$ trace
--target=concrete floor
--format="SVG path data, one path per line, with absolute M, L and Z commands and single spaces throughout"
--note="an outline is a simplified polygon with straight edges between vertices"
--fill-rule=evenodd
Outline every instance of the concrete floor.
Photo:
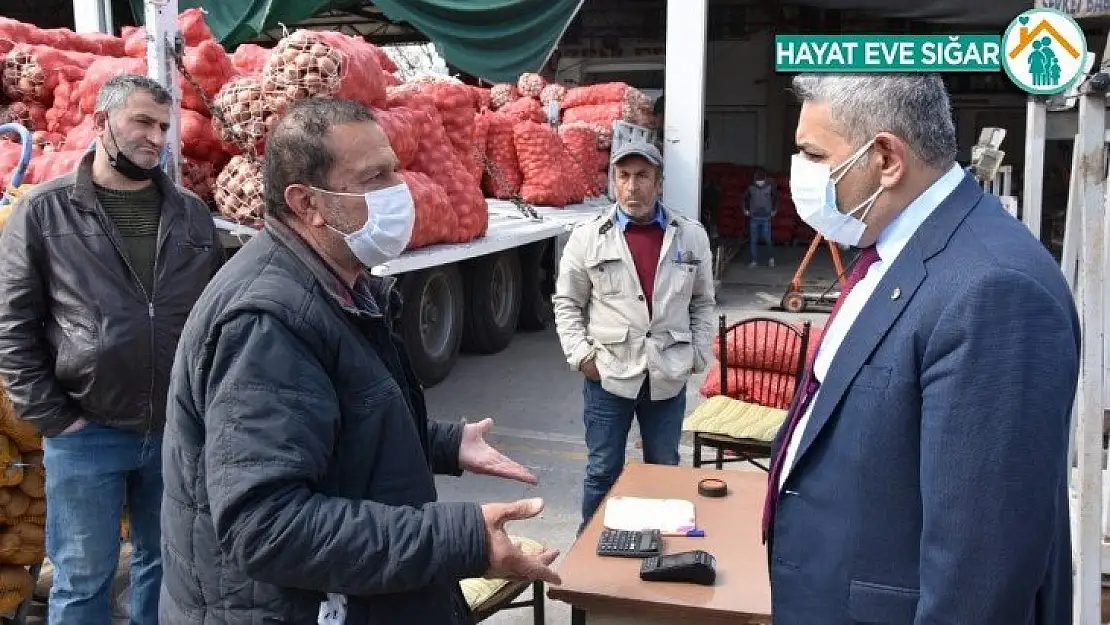
M 519 334 L 507 351 L 491 356 L 463 356 L 447 381 L 428 391 L 428 402 L 433 418 L 448 421 L 476 421 L 489 416 L 496 420 L 492 444 L 529 468 L 540 478 L 537 487 L 469 475 L 459 478 L 442 477 L 437 479 L 441 500 L 495 502 L 538 496 L 544 498 L 547 507 L 539 518 L 510 525 L 510 530 L 565 550 L 572 544 L 580 517 L 581 485 L 586 459 L 582 422 L 581 376 L 566 367 L 554 330 L 531 334 Z M 823 320 L 825 313 L 794 315 L 776 309 L 805 248 L 793 247 L 776 249 L 777 267 L 749 268 L 746 251 L 736 258 L 717 290 L 718 309 L 733 321 L 756 314 L 792 320 Z M 836 277 L 827 253 L 821 253 L 807 274 L 807 284 L 814 289 L 829 287 Z M 484 622 L 493 625 L 531 625 L 531 610 L 503 611 Z M 547 599 L 547 623 L 569 623 L 569 605 Z M 703 399 L 696 393 L 703 380 L 700 376 L 689 383 L 688 410 L 693 410 Z M 635 432 L 629 438 L 628 461 L 640 461 Z M 684 464 L 690 464 L 691 450 L 685 443 L 681 451 Z M 39 605 L 28 625 L 41 625 Z

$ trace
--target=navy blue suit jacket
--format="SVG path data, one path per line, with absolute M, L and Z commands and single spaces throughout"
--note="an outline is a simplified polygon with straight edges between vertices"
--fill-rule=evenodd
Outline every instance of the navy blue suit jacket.
M 1080 332 L 1073 300 L 1057 265 L 1040 243 L 967 175 L 954 192 L 929 216 L 890 267 L 836 353 L 784 487 L 769 540 L 773 610 L 776 625 L 836 625 L 854 623 L 925 625 L 1062 625 L 1072 623 L 1072 582 L 1067 475 L 1070 414 L 1077 382 Z M 774 452 L 781 450 L 781 431 Z

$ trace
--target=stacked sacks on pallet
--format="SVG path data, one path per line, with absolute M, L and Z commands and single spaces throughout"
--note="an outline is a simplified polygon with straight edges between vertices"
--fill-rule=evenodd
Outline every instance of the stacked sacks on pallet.
M 721 200 L 718 208 L 717 225 L 720 236 L 728 238 L 748 238 L 749 219 L 743 212 L 743 200 L 746 190 L 752 185 L 757 167 L 730 163 L 707 163 L 703 169 L 703 178 L 718 187 Z M 771 235 L 775 244 L 787 244 L 798 241 L 809 242 L 815 233 L 798 216 L 791 195 L 788 175 L 771 173 L 768 179 L 778 187 L 779 207 L 771 225 Z
M 45 556 L 45 478 L 41 437 L 33 426 L 17 418 L 5 393 L 0 389 L 0 614 L 11 614 L 32 594 L 33 580 L 28 568 L 41 563 Z

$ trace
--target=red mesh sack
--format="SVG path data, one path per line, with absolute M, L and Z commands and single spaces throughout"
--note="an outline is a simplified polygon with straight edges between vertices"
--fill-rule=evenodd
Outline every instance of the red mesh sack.
M 93 62 L 86 70 L 83 78 L 80 82 L 81 102 L 81 110 L 87 114 L 94 113 L 96 100 L 99 91 L 108 80 L 117 75 L 128 73 L 146 75 L 146 62 L 142 59 L 120 58 L 112 58 L 102 57 Z
M 230 58 L 219 44 L 209 39 L 194 47 L 185 49 L 183 65 L 204 91 L 206 96 L 212 97 L 237 73 Z M 211 115 L 201 97 L 189 81 L 179 78 L 182 91 L 182 107 Z
M 427 118 L 421 115 L 420 111 L 404 107 L 398 107 L 387 110 L 376 111 L 377 122 L 387 136 L 394 152 L 397 156 L 402 169 L 409 167 L 415 159 L 419 145 L 420 135 Z
M 584 172 L 596 172 L 607 168 L 607 160 L 605 154 L 598 149 L 598 136 L 594 126 L 579 122 L 561 125 L 558 130 L 560 138 L 565 146 Z
M 584 199 L 588 192 L 585 176 L 566 150 L 555 131 L 546 125 L 524 120 L 514 126 L 514 141 L 523 177 L 521 195 L 528 203 L 558 207 L 580 202 Z
M 28 184 L 40 184 L 67 175 L 73 171 L 87 152 L 83 150 L 63 150 L 34 156 L 27 170 L 23 183 Z
M 616 103 L 621 103 L 633 108 L 645 108 L 650 110 L 654 107 L 651 98 L 638 89 L 631 87 L 625 83 L 615 82 L 573 88 L 568 90 L 562 102 L 564 108 L 569 109 L 583 106 Z
M 480 87 L 472 87 L 475 97 L 476 106 L 479 111 L 484 111 L 488 109 L 492 109 L 492 100 L 491 91 L 488 89 Z
M 493 86 L 490 90 L 491 106 L 495 111 L 501 108 L 520 97 L 516 85 L 510 84 L 498 84 Z
M 587 105 L 564 110 L 562 119 L 564 123 L 571 123 L 582 122 L 611 127 L 614 121 L 625 121 L 623 103 L 608 103 L 596 105 Z
M 2 82 L 4 94 L 14 101 L 35 102 L 50 106 L 54 99 L 54 90 L 61 81 L 77 81 L 82 78 L 85 68 L 92 64 L 98 57 L 92 54 L 60 50 L 41 45 L 21 44 L 14 46 L 7 54 L 3 62 Z
M 523 178 L 517 154 L 514 126 L 518 122 L 512 117 L 500 112 L 490 112 L 481 115 L 487 128 L 484 153 L 489 169 L 484 178 L 483 183 L 485 189 L 493 198 L 508 199 L 519 194 Z
M 242 155 L 233 156 L 216 178 L 214 197 L 218 211 L 224 216 L 238 223 L 250 224 L 262 220 L 264 212 L 263 185 L 263 163 Z
M 389 74 L 393 74 L 398 71 L 398 67 L 391 57 L 380 47 L 371 44 L 371 48 L 370 48 L 374 55 L 382 72 Z
M 335 32 L 298 30 L 279 42 L 266 62 L 262 74 L 263 89 L 274 110 L 280 114 L 293 102 L 311 96 L 329 96 L 357 101 L 369 106 L 381 107 L 386 102 L 386 86 L 373 44 Z
M 33 25 L 0 16 L 0 43 L 4 40 L 46 46 L 59 50 L 63 50 L 109 56 L 124 56 L 124 47 L 122 39 L 107 34 L 97 33 L 78 34 L 67 28 L 41 29 Z
M 66 134 L 83 122 L 86 116 L 81 109 L 80 102 L 81 94 L 78 82 L 63 79 L 59 82 L 54 91 L 53 105 L 45 112 L 46 129 L 51 132 Z
M 613 121 L 619 120 L 638 125 L 650 127 L 655 123 L 653 104 L 650 98 L 639 90 L 620 83 L 611 83 L 570 89 L 563 100 L 564 118 L 565 122 L 586 121 L 611 126 Z M 621 92 L 622 97 L 614 97 Z
M 499 112 L 509 115 L 520 121 L 530 121 L 538 123 L 543 123 L 547 122 L 547 116 L 541 103 L 536 98 L 519 98 L 498 109 Z
M 474 124 L 476 109 L 472 92 L 469 86 L 461 83 L 440 82 L 424 85 L 421 90 L 431 98 L 440 114 L 444 129 L 464 167 L 469 171 L 474 180 L 480 180 L 482 171 L 480 165 L 475 157 L 474 132 Z
M 434 115 L 426 127 L 412 168 L 426 174 L 445 189 L 459 223 L 447 242 L 454 243 L 467 242 L 484 235 L 488 226 L 488 210 L 479 184 L 459 159 L 438 118 Z
M 795 375 L 758 370 L 729 367 L 726 370 L 728 389 L 727 395 L 738 400 L 772 408 L 787 409 L 795 393 L 796 379 Z M 721 371 L 719 363 L 714 363 L 707 372 L 707 376 L 699 391 L 705 398 L 721 395 Z
M 412 171 L 402 171 L 401 175 L 407 184 L 413 196 L 416 214 L 413 232 L 408 249 L 413 249 L 451 241 L 459 228 L 458 217 L 452 208 L 450 200 L 445 190 L 424 173 Z
M 211 163 L 218 167 L 223 165 L 227 157 L 226 152 L 215 131 L 211 119 L 201 114 L 184 108 L 181 112 L 180 125 L 180 133 L 183 155 L 197 160 L 201 162 Z
M 236 71 L 240 74 L 260 74 L 270 54 L 271 50 L 255 44 L 240 44 L 230 56 L 231 61 Z
M 567 89 L 565 86 L 555 83 L 545 85 L 539 97 L 541 103 L 546 106 L 553 102 L 562 103 L 567 93 Z
M 389 99 L 390 111 L 400 107 L 411 109 L 420 121 L 422 130 L 416 155 L 410 170 L 422 172 L 428 176 L 445 190 L 458 219 L 458 225 L 449 243 L 467 242 L 484 235 L 488 226 L 488 209 L 479 184 L 460 159 L 453 144 L 445 132 L 440 114 L 431 97 L 413 85 L 404 85 L 390 92 Z
M 176 20 L 185 48 L 198 46 L 205 41 L 214 41 L 215 37 L 207 25 L 202 10 L 198 8 L 191 8 L 180 12 Z M 141 27 L 136 28 L 124 27 L 122 34 L 124 54 L 129 57 L 146 59 L 146 33 L 145 28 Z
M 727 345 L 727 366 L 774 371 L 793 374 L 798 371 L 800 339 L 795 333 L 780 324 L 762 320 L 744 324 L 731 329 L 726 335 Z M 720 360 L 720 338 L 715 338 L 712 344 L 713 355 Z
M 535 73 L 523 73 L 519 78 L 517 84 L 517 91 L 523 97 L 539 98 L 547 82 L 543 78 L 543 77 Z
M 63 147 L 67 150 L 88 150 L 96 140 L 98 135 L 93 116 L 85 116 L 81 123 L 69 131 L 66 135 L 65 143 Z

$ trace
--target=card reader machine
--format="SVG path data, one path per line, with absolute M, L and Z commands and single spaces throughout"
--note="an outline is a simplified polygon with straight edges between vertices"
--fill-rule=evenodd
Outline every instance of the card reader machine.
M 642 561 L 640 573 L 641 579 L 645 581 L 660 581 L 687 582 L 705 585 L 714 585 L 716 576 L 714 556 L 703 550 L 694 550 L 685 552 L 649 557 Z

